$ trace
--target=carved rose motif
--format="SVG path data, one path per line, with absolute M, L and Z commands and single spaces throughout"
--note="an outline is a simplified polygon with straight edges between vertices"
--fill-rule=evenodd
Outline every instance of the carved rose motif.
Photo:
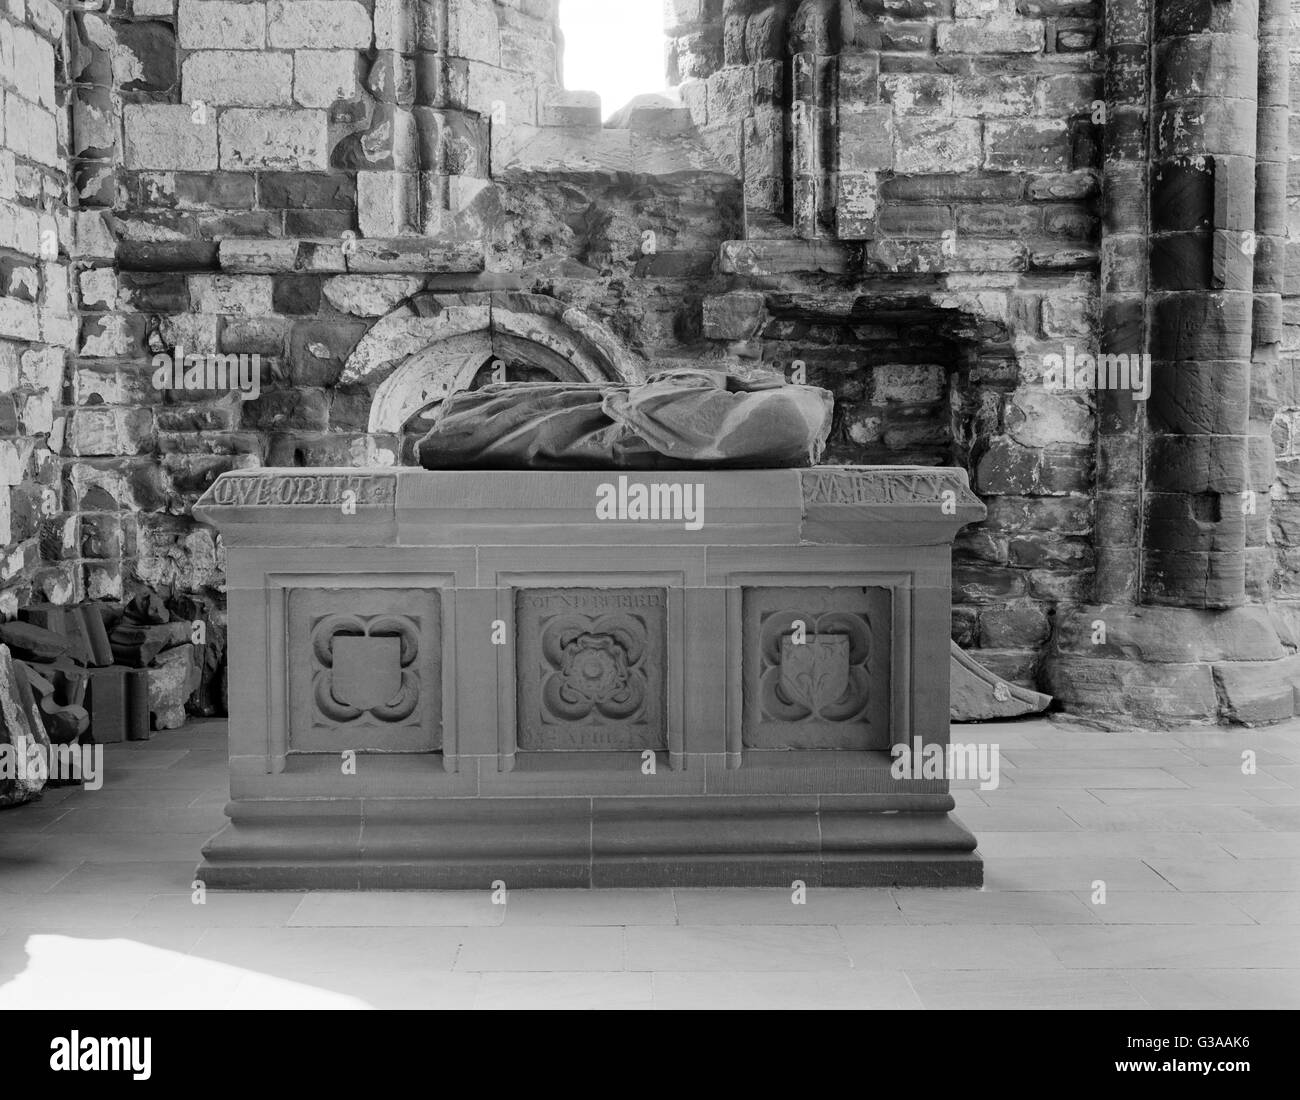
M 567 696 L 579 698 L 593 704 L 601 702 L 626 691 L 628 683 L 628 670 L 625 650 L 609 635 L 584 634 L 575 639 L 566 646 L 560 671 L 563 682 L 562 690 Z

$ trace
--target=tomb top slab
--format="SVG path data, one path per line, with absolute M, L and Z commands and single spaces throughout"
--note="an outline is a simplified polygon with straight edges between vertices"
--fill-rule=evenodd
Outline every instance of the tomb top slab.
M 932 545 L 950 542 L 960 528 L 985 517 L 985 506 L 971 491 L 965 471 L 950 468 L 829 466 L 798 470 L 612 472 L 428 471 L 416 469 L 270 469 L 228 473 L 212 484 L 193 514 L 243 545 L 328 545 L 639 544 L 799 544 Z

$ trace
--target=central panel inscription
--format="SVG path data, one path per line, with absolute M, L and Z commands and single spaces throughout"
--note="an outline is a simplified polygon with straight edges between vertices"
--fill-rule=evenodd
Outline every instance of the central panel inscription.
M 518 664 L 518 748 L 523 751 L 666 751 L 665 680 L 666 592 L 661 589 L 528 589 L 516 593 Z

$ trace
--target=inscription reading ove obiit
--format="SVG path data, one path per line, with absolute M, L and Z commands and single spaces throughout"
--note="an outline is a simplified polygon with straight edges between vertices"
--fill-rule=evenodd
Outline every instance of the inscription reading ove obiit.
M 232 478 L 222 478 L 212 489 L 212 500 L 219 506 L 338 506 L 348 499 L 360 506 L 391 503 L 395 498 L 395 480 L 391 477 L 362 474 L 303 474 Z M 353 493 L 353 498 L 345 498 L 344 493 Z

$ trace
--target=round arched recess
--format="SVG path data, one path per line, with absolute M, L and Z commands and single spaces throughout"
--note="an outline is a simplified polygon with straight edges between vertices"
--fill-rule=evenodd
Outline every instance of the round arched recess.
M 580 311 L 546 296 L 508 292 L 480 294 L 420 294 L 376 323 L 347 360 L 340 384 L 366 386 L 374 391 L 368 431 L 373 434 L 400 433 L 416 418 L 453 394 L 470 388 L 488 365 L 497 360 L 526 369 L 530 377 L 550 377 L 560 381 L 645 381 L 645 362 L 627 351 L 612 332 Z

